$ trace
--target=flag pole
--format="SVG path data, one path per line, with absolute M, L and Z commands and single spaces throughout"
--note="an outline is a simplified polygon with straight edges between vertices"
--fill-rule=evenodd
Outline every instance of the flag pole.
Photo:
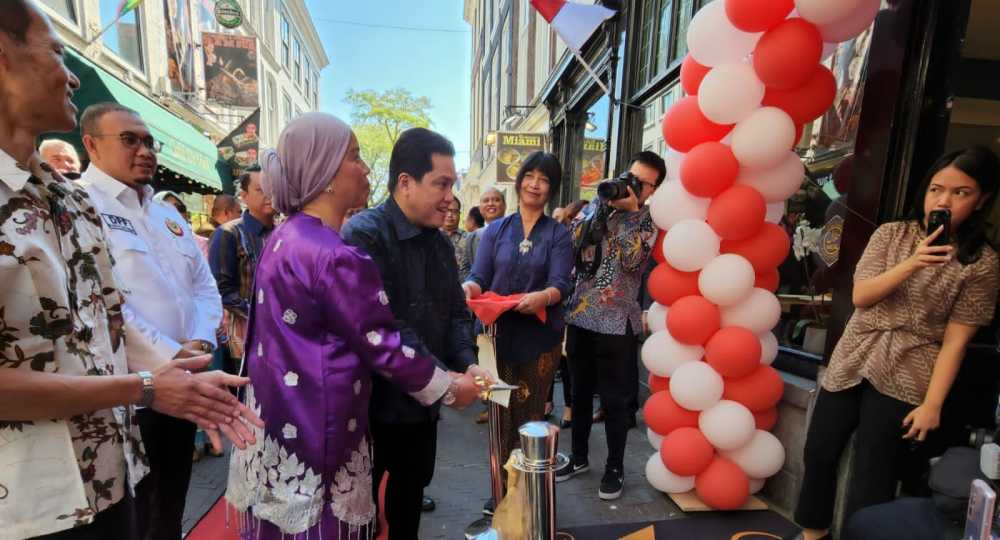
M 598 85 L 607 95 L 613 99 L 612 93 L 596 72 L 585 60 L 577 50 L 570 48 L 577 60 L 593 78 Z
M 115 24 L 128 13 L 133 11 L 137 6 L 143 2 L 140 0 L 128 9 L 121 9 L 128 4 L 128 0 L 123 0 L 123 1 L 119 8 L 117 16 L 109 23 L 104 27 L 90 40 L 86 43 L 85 47 L 88 47 L 94 43 Z

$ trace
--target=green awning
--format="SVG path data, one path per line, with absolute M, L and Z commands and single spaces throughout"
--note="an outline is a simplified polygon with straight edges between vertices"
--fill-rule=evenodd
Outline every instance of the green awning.
M 148 126 L 153 136 L 164 144 L 157 158 L 160 165 L 217 191 L 223 190 L 223 181 L 216 167 L 219 157 L 215 144 L 193 126 L 144 96 L 75 51 L 68 49 L 65 61 L 68 68 L 80 79 L 81 87 L 74 95 L 73 101 L 81 113 L 90 104 L 113 101 L 137 111 Z M 74 136 L 80 137 L 78 129 Z

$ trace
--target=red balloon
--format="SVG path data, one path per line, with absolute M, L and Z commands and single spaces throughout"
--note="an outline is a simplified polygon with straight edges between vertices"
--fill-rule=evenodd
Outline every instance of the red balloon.
M 699 295 L 690 295 L 682 298 L 673 303 L 667 314 L 667 327 L 671 336 L 681 343 L 693 345 L 703 345 L 719 330 L 721 323 L 721 314 L 718 306 Z
M 712 68 L 704 66 L 699 63 L 688 53 L 681 66 L 680 77 L 682 86 L 687 95 L 692 96 L 697 95 L 697 91 L 703 79 Z
M 779 283 L 780 277 L 776 268 L 762 273 L 760 272 L 756 273 L 754 286 L 757 288 L 765 289 L 773 293 L 777 291 Z
M 776 425 L 778 418 L 778 411 L 776 407 L 761 411 L 752 413 L 754 417 L 756 430 L 770 431 Z
M 679 299 L 686 296 L 699 294 L 698 279 L 699 272 L 684 272 L 673 268 L 667 262 L 662 262 L 655 267 L 648 278 L 648 290 L 651 297 L 658 303 L 664 306 L 670 306 Z
M 679 476 L 692 476 L 702 473 L 712 462 L 715 457 L 715 449 L 698 428 L 690 427 L 683 427 L 675 430 L 664 438 L 660 447 L 660 457 L 667 469 Z
M 658 263 L 666 263 L 665 257 L 663 251 L 663 242 L 665 237 L 666 231 L 660 230 L 658 233 L 653 249 L 652 254 L 653 259 Z
M 766 214 L 766 203 L 764 198 L 755 188 L 745 185 L 735 185 L 720 194 L 711 201 L 707 214 L 707 222 L 720 237 L 727 240 L 741 240 L 752 236 L 758 232 L 764 222 Z
M 741 240 L 722 240 L 721 247 L 721 253 L 733 253 L 743 256 L 751 263 L 756 273 L 761 274 L 776 269 L 788 255 L 791 245 L 789 236 L 781 227 L 773 223 L 765 222 L 754 236 Z
M 725 0 L 725 8 L 728 19 L 735 27 L 745 32 L 754 33 L 767 31 L 785 19 L 794 8 L 794 0 Z
M 828 67 L 821 65 L 817 65 L 814 71 L 802 85 L 788 90 L 781 90 L 771 87 L 767 88 L 762 102 L 762 106 L 770 106 L 777 107 L 785 111 L 798 124 L 808 123 L 820 117 L 833 103 L 836 95 L 837 85 L 835 77 Z
M 719 374 L 726 378 L 740 378 L 752 374 L 760 364 L 761 354 L 761 344 L 758 336 L 746 328 L 738 327 L 727 327 L 721 329 L 712 336 L 705 347 L 705 359 Z
M 654 394 L 658 392 L 665 391 L 669 389 L 669 377 L 661 377 L 654 374 L 650 373 L 648 379 L 648 385 L 650 388 L 651 394 Z
M 733 462 L 721 457 L 716 457 L 708 467 L 696 477 L 695 490 L 698 497 L 707 505 L 718 510 L 734 510 L 743 506 L 749 496 L 749 479 L 744 471 Z
M 671 147 L 679 152 L 685 153 L 703 142 L 718 141 L 727 135 L 733 128 L 734 124 L 724 125 L 717 124 L 707 119 L 700 110 L 696 96 L 688 96 L 673 104 L 664 116 L 662 127 L 664 138 Z
M 648 427 L 658 434 L 664 436 L 668 435 L 675 430 L 682 427 L 698 427 L 698 412 L 685 409 L 675 402 L 668 391 L 653 393 L 646 401 L 643 408 L 644 419 Z
M 800 18 L 787 19 L 763 34 L 753 53 L 753 65 L 760 80 L 768 87 L 784 90 L 789 90 L 803 85 L 814 73 L 821 58 L 823 45 L 822 37 L 816 26 Z
M 690 194 L 698 197 L 709 198 L 713 197 L 724 191 L 733 185 L 739 173 L 739 164 L 730 147 L 718 142 L 705 142 L 695 147 L 688 152 L 682 163 L 680 170 L 680 178 L 685 188 Z
M 739 379 L 725 379 L 723 399 L 736 401 L 744 405 L 752 412 L 762 412 L 775 407 L 780 400 L 783 393 L 783 382 L 777 371 L 770 366 L 759 365 L 757 369 L 747 376 Z

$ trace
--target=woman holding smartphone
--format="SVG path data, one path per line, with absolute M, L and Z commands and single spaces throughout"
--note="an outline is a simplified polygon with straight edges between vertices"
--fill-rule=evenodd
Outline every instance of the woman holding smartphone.
M 806 540 L 824 538 L 832 520 L 839 459 L 852 433 L 856 430 L 854 470 L 846 504 L 845 518 L 860 508 L 889 501 L 894 497 L 897 476 L 895 468 L 904 439 L 921 441 L 939 425 L 941 409 L 964 357 L 966 345 L 979 327 L 991 323 L 1000 283 L 999 257 L 985 238 L 986 217 L 996 198 L 1000 165 L 997 156 L 982 146 L 947 153 L 932 166 L 916 196 L 912 216 L 907 220 L 882 224 L 872 236 L 856 268 L 853 295 L 855 311 L 833 353 L 823 379 L 808 431 L 804 454 L 804 477 L 796 517 Z M 950 213 L 950 237 L 944 245 L 936 245 L 949 226 L 928 231 L 928 216 L 936 210 Z

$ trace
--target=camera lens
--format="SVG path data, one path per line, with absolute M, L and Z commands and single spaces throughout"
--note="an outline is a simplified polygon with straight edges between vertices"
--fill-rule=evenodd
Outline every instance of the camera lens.
M 607 200 L 616 200 L 624 198 L 628 196 L 627 190 L 625 184 L 619 180 L 609 180 L 600 183 L 597 188 L 597 193 L 600 198 Z

